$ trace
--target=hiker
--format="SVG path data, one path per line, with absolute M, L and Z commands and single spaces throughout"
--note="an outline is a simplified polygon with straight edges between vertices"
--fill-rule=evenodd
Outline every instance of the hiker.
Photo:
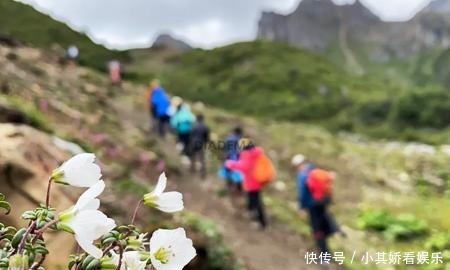
M 160 85 L 159 81 L 155 79 L 152 81 L 151 86 L 152 88 L 150 96 L 150 110 L 152 114 L 156 120 L 157 124 L 157 129 L 158 133 L 161 137 L 165 137 L 170 119 L 168 114 L 168 110 L 170 106 L 170 102 L 169 97 L 164 90 Z
M 152 125 L 155 130 L 157 130 L 157 120 L 155 107 L 153 106 L 152 101 L 153 91 L 158 87 L 159 83 L 156 79 L 151 81 L 147 89 L 146 90 L 145 99 L 147 108 L 151 119 Z
M 191 158 L 191 172 L 195 172 L 197 160 L 200 164 L 200 172 L 202 179 L 206 178 L 207 171 L 206 171 L 205 148 L 210 140 L 210 131 L 209 127 L 205 124 L 204 115 L 202 114 L 198 114 L 197 119 L 192 131 L 191 136 L 190 150 Z
M 266 162 L 270 162 L 265 154 L 263 149 L 254 145 L 249 139 L 241 139 L 239 145 L 243 148 L 238 161 L 228 160 L 225 165 L 228 169 L 240 171 L 244 176 L 243 187 L 247 194 L 248 203 L 247 207 L 251 215 L 255 215 L 260 225 L 260 229 L 265 229 L 267 225 L 263 202 L 261 196 L 261 192 L 266 183 L 274 179 L 275 175 L 274 176 L 275 171 L 272 165 L 268 165 Z M 261 177 L 261 172 L 265 173 L 264 177 Z M 266 170 L 271 170 L 268 174 Z M 260 162 L 264 160 L 264 164 Z
M 241 150 L 238 142 L 242 139 L 243 131 L 241 127 L 237 126 L 234 129 L 231 135 L 226 138 L 224 148 L 225 151 L 224 164 L 219 173 L 222 178 L 226 181 L 227 188 L 232 195 L 236 195 L 242 192 L 242 185 L 243 179 L 242 174 L 238 171 L 234 171 L 228 168 L 226 168 L 225 163 L 227 160 L 238 161 L 240 154 Z M 231 201 L 234 202 L 234 200 Z
M 334 179 L 334 174 L 330 172 L 317 168 L 314 164 L 307 162 L 305 157 L 301 153 L 292 158 L 292 164 L 296 170 L 297 174 L 297 185 L 299 197 L 298 199 L 300 212 L 300 216 L 304 218 L 309 215 L 310 224 L 312 228 L 313 235 L 317 245 L 321 253 L 326 253 L 331 254 L 326 240 L 333 234 L 340 231 L 333 217 L 328 211 L 328 207 L 331 202 L 332 192 L 332 182 Z
M 177 106 L 177 110 L 170 120 L 170 124 L 173 130 L 176 134 L 179 142 L 182 146 L 182 155 L 190 157 L 190 149 L 191 133 L 193 129 L 195 121 L 195 117 L 191 111 L 188 105 L 183 103 L 181 100 L 181 103 Z
M 175 96 L 171 98 L 170 102 L 170 106 L 168 110 L 168 114 L 171 118 L 175 115 L 178 110 L 178 107 L 183 103 L 183 99 L 182 98 L 178 96 Z
M 108 67 L 109 71 L 110 81 L 112 85 L 119 86 L 121 85 L 122 77 L 121 70 L 121 66 L 120 62 L 116 60 L 113 60 L 108 63 Z
M 76 64 L 77 61 L 79 56 L 79 50 L 75 45 L 71 45 L 67 48 L 66 55 L 66 59 L 69 64 Z

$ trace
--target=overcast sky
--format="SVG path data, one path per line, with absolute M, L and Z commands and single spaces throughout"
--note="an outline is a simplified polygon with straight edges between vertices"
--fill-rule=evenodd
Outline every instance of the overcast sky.
M 295 9 L 300 0 L 19 0 L 29 3 L 59 19 L 66 22 L 76 29 L 86 31 L 96 41 L 115 48 L 144 47 L 148 46 L 160 32 L 168 32 L 186 41 L 194 46 L 209 48 L 243 40 L 248 40 L 254 38 L 257 28 L 257 23 L 261 10 L 272 10 L 283 13 L 289 13 Z M 362 0 L 373 12 L 386 20 L 405 20 L 409 18 L 419 9 L 431 0 Z M 341 4 L 355 0 L 335 0 Z

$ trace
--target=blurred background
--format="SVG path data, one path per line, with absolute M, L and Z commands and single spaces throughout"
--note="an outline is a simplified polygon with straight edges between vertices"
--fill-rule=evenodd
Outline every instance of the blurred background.
M 348 238 L 333 237 L 330 242 L 332 251 L 343 251 L 350 259 L 355 251 L 359 260 L 331 269 L 450 269 L 450 0 L 363 0 L 349 1 L 315 0 L 247 0 L 243 1 L 169 0 L 95 0 L 0 0 L 0 190 L 13 205 L 12 215 L 0 217 L 1 222 L 22 224 L 19 214 L 43 201 L 48 174 L 71 155 L 85 151 L 96 153 L 110 187 L 105 197 L 105 211 L 126 222 L 129 218 L 129 206 L 154 185 L 160 172 L 166 171 L 173 189 L 180 190 L 185 196 L 187 211 L 174 217 L 142 211 L 138 221 L 146 230 L 177 224 L 187 227 L 199 253 L 188 269 L 317 269 L 318 265 L 306 265 L 305 254 L 316 250 L 307 221 L 298 215 L 296 177 L 291 165 L 292 156 L 301 152 L 309 161 L 338 174 L 334 184 L 334 202 L 331 209 Z M 160 139 L 151 131 L 146 96 L 150 81 L 157 77 L 169 94 L 183 97 L 194 112 L 203 114 L 215 141 L 224 140 L 237 125 L 270 155 L 278 170 L 278 179 L 264 191 L 264 199 L 270 224 L 266 231 L 255 230 L 239 210 L 242 198 L 233 198 L 216 175 L 220 165 L 220 148 L 207 148 L 208 178 L 202 182 L 199 176 L 190 174 L 175 148 L 175 138 Z M 361 259 L 365 252 L 401 252 L 443 252 L 443 262 L 438 265 L 365 265 Z M 57 234 L 51 247 L 59 252 L 50 262 L 49 269 L 63 269 L 65 257 L 75 248 Z M 62 210 L 77 197 L 63 187 L 55 190 L 55 201 Z

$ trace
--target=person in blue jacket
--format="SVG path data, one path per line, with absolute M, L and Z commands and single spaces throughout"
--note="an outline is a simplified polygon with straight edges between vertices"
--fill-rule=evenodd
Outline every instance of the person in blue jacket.
M 165 90 L 159 84 L 155 79 L 155 85 L 150 97 L 151 106 L 153 109 L 154 115 L 157 120 L 158 124 L 158 132 L 161 137 L 164 137 L 167 131 L 168 126 L 170 119 L 170 115 L 169 117 L 168 112 L 170 105 L 170 99 Z
M 327 242 L 327 238 L 338 231 L 344 238 L 346 235 L 339 227 L 331 213 L 327 209 L 328 203 L 319 202 L 314 199 L 308 187 L 308 180 L 311 172 L 316 169 L 315 165 L 306 161 L 306 159 L 303 155 L 299 154 L 292 158 L 292 165 L 296 168 L 297 174 L 298 201 L 300 212 L 300 216 L 304 219 L 309 216 L 311 228 L 313 233 L 314 238 L 319 249 L 323 253 L 330 253 Z
M 240 154 L 242 149 L 240 148 L 239 143 L 243 136 L 243 132 L 242 127 L 238 126 L 233 129 L 232 133 L 226 138 L 224 147 L 225 155 L 224 159 L 224 163 L 229 160 L 235 161 L 239 161 Z M 237 171 L 233 171 L 223 166 L 223 170 L 224 178 L 226 182 L 228 190 L 233 195 L 238 195 L 242 191 L 242 187 L 243 177 L 241 173 Z
M 313 207 L 315 202 L 308 188 L 307 183 L 308 177 L 310 172 L 315 169 L 314 165 L 306 162 L 305 157 L 300 154 L 293 157 L 292 161 L 292 165 L 296 167 L 297 171 L 297 180 L 298 198 L 299 208 L 304 211 L 305 211 Z

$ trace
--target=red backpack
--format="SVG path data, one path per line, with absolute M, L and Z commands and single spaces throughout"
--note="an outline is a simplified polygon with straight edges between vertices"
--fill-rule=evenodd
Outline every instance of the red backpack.
M 324 203 L 331 199 L 333 192 L 333 183 L 334 177 L 330 172 L 320 169 L 315 169 L 310 172 L 308 177 L 307 184 L 309 190 L 314 200 L 319 203 Z

